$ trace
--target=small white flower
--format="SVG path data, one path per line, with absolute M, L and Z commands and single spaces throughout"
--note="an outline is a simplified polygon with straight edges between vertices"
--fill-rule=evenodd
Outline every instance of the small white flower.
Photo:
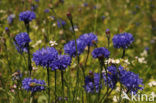
M 156 81 L 151 81 L 153 82 L 149 82 L 148 85 L 151 87 L 156 86 Z
M 17 88 L 16 84 L 14 84 L 13 87 L 16 88 Z
M 128 60 L 129 59 L 127 59 L 123 61 L 127 64 L 131 64 L 130 63 Z
M 147 61 L 145 61 L 145 59 L 143 56 L 142 58 L 138 58 L 138 62 L 141 63 L 145 63 L 146 65 Z
M 53 27 L 57 26 L 56 25 L 56 23 L 53 23 Z
M 74 29 L 77 33 L 78 29 L 78 28 L 74 28 Z
M 118 97 L 116 96 L 114 96 L 113 99 L 114 102 L 118 102 Z
M 45 29 L 43 27 L 42 32 L 45 33 Z
M 54 46 L 59 44 L 56 43 L 56 41 L 50 41 L 49 43 L 52 48 Z
M 119 64 L 120 62 L 119 58 L 118 60 L 117 58 L 115 61 L 116 64 Z
M 143 57 L 147 57 L 147 53 L 148 54 L 146 50 L 144 50 L 140 55 Z

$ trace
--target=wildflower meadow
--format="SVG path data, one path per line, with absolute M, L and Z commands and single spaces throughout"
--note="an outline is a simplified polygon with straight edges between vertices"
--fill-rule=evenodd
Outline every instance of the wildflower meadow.
M 0 103 L 156 103 L 156 0 L 0 0 Z

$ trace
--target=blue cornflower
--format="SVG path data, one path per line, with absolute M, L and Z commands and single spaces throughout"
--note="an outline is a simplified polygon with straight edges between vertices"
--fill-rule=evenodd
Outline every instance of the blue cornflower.
M 51 11 L 49 9 L 45 9 L 44 11 L 45 13 L 49 13 Z
M 9 28 L 7 27 L 5 27 L 5 31 L 8 32 L 9 32 Z
M 45 90 L 45 86 L 46 84 L 44 80 L 40 80 L 28 78 L 25 78 L 22 82 L 22 86 L 25 90 L 29 91 L 34 92 Z
M 127 89 L 127 91 L 132 93 L 133 91 L 134 94 L 137 93 L 138 90 L 142 90 L 143 88 L 143 80 L 139 78 L 139 75 L 137 75 L 132 72 L 124 70 L 123 67 L 120 66 L 119 68 L 121 76 L 120 74 L 120 81 Z
M 33 52 L 33 57 L 32 60 L 36 63 L 34 64 L 39 65 L 45 67 L 49 67 L 49 66 L 51 63 L 52 62 L 58 57 L 58 53 L 56 49 L 52 47 L 45 47 L 47 48 L 43 48 L 40 50 L 41 49 L 37 50 L 34 54 Z
M 106 73 L 103 73 L 103 75 L 104 81 L 106 86 L 107 84 L 108 83 L 108 86 L 113 89 L 114 87 L 115 89 L 116 84 L 118 81 L 117 72 L 118 74 L 116 67 L 114 66 L 110 66 L 106 69 L 108 70 L 107 76 L 109 77 L 106 77 Z M 108 81 L 107 80 L 108 78 Z
M 66 25 L 66 22 L 63 20 L 59 19 L 58 18 L 57 23 L 58 28 L 62 28 L 61 27 Z
M 114 47 L 117 48 L 123 48 L 124 49 L 131 45 L 134 40 L 133 35 L 129 33 L 123 33 L 115 35 L 114 35 L 113 39 L 112 39 Z
M 8 24 L 12 24 L 15 17 L 15 14 L 12 14 L 8 16 L 7 20 Z
M 93 58 L 108 58 L 110 54 L 109 50 L 103 47 L 99 47 L 101 48 L 95 48 L 92 53 Z
M 102 86 L 100 83 L 100 74 L 96 73 L 93 74 L 85 77 L 85 82 L 84 89 L 85 89 L 87 93 L 98 93 Z
M 26 24 L 27 24 L 31 21 L 36 18 L 36 14 L 32 11 L 23 11 L 25 12 L 21 12 L 19 15 L 19 17 L 20 21 L 24 21 L 25 23 Z
M 97 42 L 97 36 L 95 34 L 91 33 L 86 33 L 82 35 L 78 38 L 84 41 L 84 43 L 85 41 L 88 46 L 93 46 L 94 45 L 93 42 Z
M 64 70 L 69 66 L 70 66 L 71 62 L 71 57 L 67 55 L 58 55 L 58 58 L 50 64 L 50 66 L 52 69 L 53 70 L 57 69 Z
M 76 49 L 75 40 L 71 40 L 73 41 L 70 41 L 66 44 L 64 46 L 64 51 L 65 53 L 70 55 L 71 57 L 75 57 L 76 55 Z M 76 40 L 77 44 L 77 50 L 79 56 L 84 50 L 86 46 L 86 43 L 83 41 L 79 39 Z
M 15 36 L 15 40 L 14 43 L 16 47 L 16 49 L 17 49 L 19 53 L 27 52 L 28 48 L 28 45 L 31 40 L 29 37 L 29 35 L 25 32 L 21 33 L 20 33 Z

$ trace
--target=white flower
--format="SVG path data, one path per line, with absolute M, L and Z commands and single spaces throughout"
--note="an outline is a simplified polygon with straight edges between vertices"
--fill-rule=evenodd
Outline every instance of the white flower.
M 36 30 L 38 30 L 38 26 L 36 25 L 31 26 Z
M 151 81 L 153 82 L 149 82 L 148 85 L 151 87 L 156 86 L 156 81 Z
M 14 84 L 13 87 L 16 88 L 17 88 L 16 84 Z
M 129 59 L 127 59 L 123 61 L 127 64 L 131 64 L 130 63 L 128 60 Z
M 145 61 L 145 59 L 143 56 L 142 58 L 138 58 L 138 62 L 141 63 L 145 63 L 146 65 L 147 61 Z
M 59 44 L 56 43 L 56 41 L 50 41 L 49 43 L 52 48 L 54 46 Z
M 45 29 L 43 27 L 42 32 L 45 33 Z
M 114 102 L 118 102 L 118 97 L 116 96 L 114 96 L 113 99 Z
M 140 55 L 143 57 L 147 57 L 147 53 L 148 54 L 146 50 L 144 50 Z
M 56 25 L 56 23 L 53 23 L 53 27 L 57 26 Z
M 116 64 L 119 64 L 120 62 L 119 58 L 118 60 L 117 58 L 115 61 Z
M 74 28 L 74 29 L 77 33 L 78 29 L 78 28 Z

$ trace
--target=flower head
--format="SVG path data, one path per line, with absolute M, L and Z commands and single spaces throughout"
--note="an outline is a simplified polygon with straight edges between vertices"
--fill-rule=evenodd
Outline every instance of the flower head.
M 120 77 L 120 81 L 127 89 L 127 91 L 132 92 L 135 94 L 135 92 L 136 94 L 138 90 L 142 90 L 143 89 L 142 85 L 143 87 L 143 80 L 139 78 L 139 75 L 137 75 L 132 72 L 124 70 L 123 67 L 120 66 L 119 68 L 121 76 Z
M 117 48 L 125 48 L 123 49 L 128 48 L 128 46 L 130 46 L 134 40 L 133 35 L 129 33 L 122 33 L 120 34 L 114 35 L 113 39 L 112 39 L 114 47 Z
M 73 41 L 70 41 L 66 44 L 64 46 L 64 52 L 68 54 L 72 57 L 75 57 L 76 55 L 76 51 L 75 40 L 71 40 Z M 79 56 L 84 50 L 86 46 L 86 43 L 83 41 L 79 39 L 76 40 L 77 44 L 77 48 L 78 54 Z
M 71 57 L 67 55 L 58 55 L 58 58 L 50 64 L 50 66 L 52 69 L 53 70 L 57 69 L 64 70 L 71 64 Z
M 22 51 L 27 52 L 28 48 L 28 45 L 31 40 L 29 37 L 29 35 L 25 32 L 21 33 L 20 33 L 15 36 L 15 40 L 14 43 L 16 47 L 16 49 L 17 49 L 19 53 L 23 53 L 24 52 Z
M 49 13 L 50 11 L 48 8 L 44 10 L 45 13 Z
M 25 78 L 22 82 L 22 86 L 25 90 L 33 92 L 41 91 L 45 89 L 44 85 L 45 86 L 46 85 L 45 81 L 41 80 L 33 79 L 29 78 Z
M 110 54 L 110 52 L 108 51 L 109 50 L 103 47 L 99 47 L 101 48 L 95 48 L 92 53 L 93 58 L 102 58 L 100 57 L 104 58 L 108 58 Z
M 113 89 L 113 87 L 114 89 L 118 80 L 117 73 L 118 73 L 116 67 L 114 66 L 110 66 L 107 68 L 108 72 L 106 77 L 106 73 L 103 73 L 103 78 L 106 86 L 107 84 L 108 82 L 108 86 Z M 108 76 L 108 77 L 107 78 L 107 76 Z M 108 80 L 107 81 L 107 79 L 108 79 Z
M 93 41 L 96 42 L 97 42 L 97 36 L 95 34 L 91 33 L 86 33 L 82 35 L 78 38 L 84 41 L 84 43 L 85 41 L 88 46 L 93 46 Z
M 57 23 L 58 28 L 62 28 L 61 27 L 66 25 L 66 22 L 63 20 L 59 19 L 58 18 Z
M 102 86 L 100 83 L 100 74 L 96 73 L 95 73 L 92 75 L 86 76 L 85 78 L 85 82 L 84 89 L 85 89 L 87 93 L 98 93 Z
M 34 54 L 33 52 L 33 58 L 32 58 L 36 65 L 39 65 L 45 67 L 49 67 L 50 63 L 52 62 L 57 58 L 58 54 L 57 50 L 55 48 L 51 47 L 46 47 L 48 48 L 42 48 L 41 50 L 37 50 Z
M 36 14 L 32 11 L 23 11 L 25 12 L 21 12 L 19 15 L 19 17 L 20 21 L 24 21 L 25 23 L 26 24 L 27 24 L 31 21 L 36 18 Z

